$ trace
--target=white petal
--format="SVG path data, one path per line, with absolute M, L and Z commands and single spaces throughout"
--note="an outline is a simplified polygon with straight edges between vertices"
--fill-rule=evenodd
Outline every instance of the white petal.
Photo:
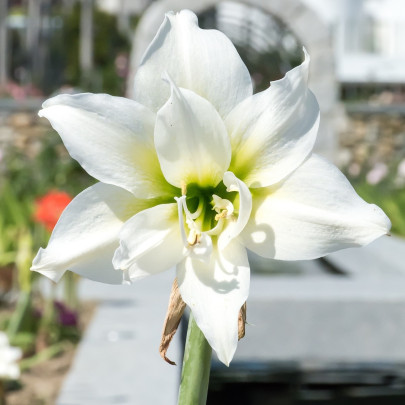
M 88 173 L 102 182 L 115 185 L 123 188 L 142 198 L 149 198 L 171 193 L 170 187 L 164 179 L 162 174 L 154 147 L 153 136 L 155 114 L 135 101 L 103 94 L 81 94 L 77 95 L 61 95 L 48 100 L 43 105 L 44 109 L 40 111 L 39 115 L 48 119 L 59 134 L 72 157 L 77 160 Z
M 169 183 L 178 187 L 196 182 L 200 187 L 215 186 L 219 183 L 230 163 L 231 151 L 229 139 L 223 121 L 213 107 L 207 100 L 188 90 L 176 88 L 172 82 L 172 92 L 170 98 L 157 114 L 155 130 L 155 144 L 163 174 Z
M 299 66 L 288 72 L 283 79 L 271 83 L 268 89 L 247 99 L 237 106 L 227 117 L 226 122 L 232 145 L 232 161 L 229 170 L 246 183 L 249 188 L 256 187 L 264 187 L 277 183 L 298 167 L 311 152 L 316 139 L 319 123 L 319 106 L 313 93 L 307 89 L 309 57 L 305 51 L 305 61 Z
M 115 268 L 127 271 L 131 281 L 138 279 L 167 270 L 174 266 L 183 259 L 183 245 L 181 236 L 176 203 L 158 205 L 140 212 L 125 223 L 119 235 L 120 241 L 120 246 L 114 255 L 113 262 Z
M 242 234 L 247 247 L 259 255 L 270 258 L 286 260 L 294 260 L 313 259 L 344 248 L 366 245 L 389 231 L 391 225 L 389 220 L 380 208 L 375 205 L 367 203 L 358 196 L 346 178 L 336 167 L 319 156 L 313 155 L 284 181 L 277 186 L 261 190 L 254 197 L 252 217 Z
M 200 239 L 200 240 L 197 244 L 193 246 L 188 248 L 189 253 L 191 258 L 194 259 L 202 261 L 206 263 L 210 262 L 213 249 L 212 240 L 210 236 L 206 233 L 202 233 Z
M 127 191 L 115 186 L 99 183 L 90 187 L 78 195 L 65 209 L 56 225 L 46 249 L 40 249 L 33 262 L 32 270 L 37 271 L 57 282 L 68 269 L 90 279 L 107 283 L 122 283 L 122 273 L 113 269 L 112 262 L 113 251 L 118 247 L 118 234 L 124 222 L 140 209 L 145 207 L 148 201 L 138 200 Z
M 218 245 L 219 249 L 224 249 L 231 240 L 236 237 L 242 232 L 249 220 L 252 208 L 252 197 L 248 187 L 231 172 L 226 172 L 224 175 L 223 182 L 227 188 L 228 192 L 238 191 L 239 195 L 238 217 L 236 221 L 229 222 L 226 228 L 221 233 L 218 239 Z
M 252 94 L 252 86 L 249 73 L 230 40 L 222 33 L 216 30 L 203 30 L 199 28 L 196 15 L 190 11 L 184 10 L 176 14 L 168 13 L 156 36 L 147 50 L 135 77 L 135 99 L 141 103 L 156 111 L 165 103 L 169 96 L 169 87 L 160 81 L 163 72 L 168 72 L 178 86 L 189 89 L 210 101 L 223 118 L 235 106 L 241 101 Z
M 248 296 L 250 279 L 250 271 L 246 251 L 238 242 L 232 241 L 225 250 L 221 251 L 215 249 L 209 264 L 188 257 L 177 266 L 177 276 L 180 292 L 183 299 L 190 308 L 197 324 L 205 336 L 211 346 L 216 352 L 220 360 L 228 366 L 236 350 L 238 339 L 238 316 L 241 306 L 245 303 Z

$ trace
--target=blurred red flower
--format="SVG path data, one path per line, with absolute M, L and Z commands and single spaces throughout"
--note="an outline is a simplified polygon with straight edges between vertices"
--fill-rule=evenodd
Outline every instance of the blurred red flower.
M 68 193 L 60 191 L 50 191 L 40 198 L 36 200 L 35 206 L 34 219 L 36 222 L 40 223 L 45 226 L 48 231 L 52 231 L 65 207 L 71 202 L 72 198 Z

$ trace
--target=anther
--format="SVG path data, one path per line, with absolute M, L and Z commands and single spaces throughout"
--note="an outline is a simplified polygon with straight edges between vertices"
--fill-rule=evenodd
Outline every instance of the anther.
M 215 215 L 215 220 L 218 221 L 220 219 L 227 218 L 228 214 L 228 212 L 225 208 L 225 210 L 222 210 L 222 211 Z
M 190 231 L 187 240 L 188 244 L 191 246 L 193 246 L 200 242 L 200 235 L 193 229 L 191 230 Z
M 182 196 L 185 196 L 187 193 L 187 185 L 183 180 L 181 183 L 181 190 Z

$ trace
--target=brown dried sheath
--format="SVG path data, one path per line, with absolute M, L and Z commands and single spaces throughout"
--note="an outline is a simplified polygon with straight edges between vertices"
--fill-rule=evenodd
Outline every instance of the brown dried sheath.
M 247 308 L 246 301 L 241 308 L 239 313 L 238 320 L 238 340 L 242 339 L 245 335 L 246 314 Z
M 166 355 L 168 349 L 171 341 L 175 334 L 186 306 L 180 295 L 178 287 L 177 279 L 175 279 L 173 283 L 169 301 L 168 309 L 166 315 L 163 327 L 161 342 L 159 348 L 159 352 L 162 358 L 171 365 L 175 365 L 176 363 L 167 358 Z

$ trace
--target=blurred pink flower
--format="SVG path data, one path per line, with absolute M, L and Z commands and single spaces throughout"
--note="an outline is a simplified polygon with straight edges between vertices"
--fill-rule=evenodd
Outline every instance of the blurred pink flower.
M 387 176 L 388 172 L 388 168 L 386 164 L 384 163 L 376 163 L 372 169 L 367 173 L 366 178 L 367 182 L 372 185 L 375 185 L 379 183 Z

